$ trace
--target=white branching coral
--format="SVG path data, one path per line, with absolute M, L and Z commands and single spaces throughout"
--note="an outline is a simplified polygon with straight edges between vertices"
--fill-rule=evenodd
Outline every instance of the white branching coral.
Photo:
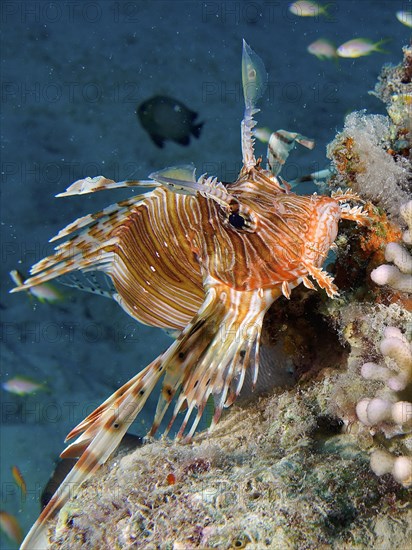
M 384 336 L 380 344 L 380 350 L 387 362 L 384 366 L 373 363 L 365 363 L 361 369 L 362 376 L 367 379 L 381 380 L 385 383 L 386 389 L 383 396 L 379 396 L 372 398 L 363 398 L 357 403 L 356 411 L 359 421 L 372 429 L 374 434 L 377 430 L 383 431 L 388 438 L 412 432 L 412 403 L 398 399 L 397 393 L 405 389 L 412 381 L 412 346 L 397 327 L 387 327 L 384 331 Z M 412 486 L 412 456 L 395 456 L 384 450 L 379 449 L 374 451 L 371 456 L 371 468 L 378 476 L 387 473 L 391 473 L 395 480 L 406 487 Z M 389 424 L 389 428 L 384 425 Z
M 410 457 L 402 456 L 396 457 L 384 450 L 377 450 L 372 453 L 370 462 L 371 468 L 375 474 L 379 476 L 390 473 L 396 481 L 406 487 L 412 486 L 412 458 Z
M 392 422 L 407 428 L 412 427 L 412 403 L 404 401 L 399 401 L 394 403 L 388 400 L 379 398 L 370 399 L 366 398 L 358 402 L 356 409 L 358 419 L 364 424 L 368 426 L 373 426 L 382 422 Z
M 398 243 L 391 242 L 386 246 L 385 253 L 385 259 L 395 265 L 384 264 L 375 269 L 371 273 L 371 277 L 374 282 L 379 285 L 389 285 L 395 290 L 403 292 L 412 293 L 412 257 L 409 251 L 405 247 Z M 409 228 L 403 233 L 403 240 L 405 244 L 412 244 L 412 200 L 401 206 L 400 210 L 400 214 Z
M 387 327 L 384 332 L 384 337 L 380 345 L 380 350 L 383 356 L 393 359 L 396 370 L 370 362 L 363 365 L 361 369 L 362 376 L 367 379 L 378 380 L 385 382 L 388 388 L 395 392 L 403 390 L 412 380 L 412 354 L 411 347 L 406 338 L 397 327 Z
M 403 241 L 407 244 L 412 245 L 412 200 L 401 206 L 400 210 L 400 214 L 408 226 L 408 230 L 404 232 L 403 237 Z

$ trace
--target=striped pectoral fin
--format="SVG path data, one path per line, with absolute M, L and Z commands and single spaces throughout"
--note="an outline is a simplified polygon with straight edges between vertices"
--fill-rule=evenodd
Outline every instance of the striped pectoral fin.
M 40 550 L 48 548 L 47 521 L 55 517 L 64 505 L 85 481 L 89 479 L 98 468 L 104 464 L 120 443 L 128 428 L 143 407 L 148 397 L 163 373 L 161 355 L 157 359 L 116 392 L 69 434 L 69 438 L 79 435 L 78 439 L 62 453 L 61 457 L 74 456 L 82 453 L 80 457 L 55 494 L 44 509 L 36 522 L 27 535 L 21 546 L 22 550 Z
M 78 180 L 73 183 L 63 192 L 56 195 L 56 197 L 60 197 L 86 194 L 109 189 L 115 189 L 119 188 L 140 186 L 145 187 L 156 187 L 159 185 L 151 180 L 126 180 L 119 182 L 106 178 L 103 176 L 96 176 L 94 177 L 88 177 Z
M 103 223 L 108 226 L 115 226 L 120 221 L 124 219 L 125 214 L 136 204 L 150 197 L 151 191 L 140 195 L 136 195 L 126 200 L 112 204 L 98 212 L 81 217 L 60 230 L 58 234 L 50 239 L 49 242 L 53 242 L 62 238 L 66 237 L 71 234 L 79 231 L 89 226 L 98 222 Z
M 236 291 L 210 278 L 205 282 L 206 296 L 204 303 L 189 325 L 184 329 L 176 341 L 165 354 L 164 359 L 166 374 L 151 433 L 155 433 L 174 396 L 180 389 L 166 433 L 170 430 L 179 412 L 186 410 L 177 438 L 185 437 L 187 441 L 193 436 L 209 398 L 212 394 L 215 404 L 215 413 L 211 427 L 217 423 L 223 408 L 229 406 L 236 398 L 242 387 L 246 370 L 251 367 L 253 379 L 257 379 L 260 331 L 264 314 L 275 298 L 279 296 L 279 290 L 259 290 L 247 292 Z M 189 432 L 184 433 L 191 422 Z
M 153 190 L 141 195 L 137 195 L 126 200 L 115 203 L 96 213 L 84 216 L 69 224 L 49 241 L 53 242 L 66 237 L 65 241 L 55 247 L 55 252 L 35 264 L 30 271 L 32 276 L 24 282 L 24 284 L 15 288 L 11 292 L 25 290 L 53 279 L 81 269 L 102 269 L 104 265 L 109 265 L 113 261 L 115 248 L 118 242 L 117 237 L 112 236 L 119 227 L 123 226 L 138 208 L 151 198 Z

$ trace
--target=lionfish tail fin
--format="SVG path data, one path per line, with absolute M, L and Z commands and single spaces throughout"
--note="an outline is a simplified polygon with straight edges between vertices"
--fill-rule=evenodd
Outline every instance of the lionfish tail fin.
M 66 477 L 35 523 L 32 527 L 21 545 L 21 550 L 42 550 L 48 548 L 47 522 L 58 514 L 61 509 L 83 483 L 89 479 L 98 468 L 104 464 L 120 443 L 128 428 L 142 409 L 148 397 L 162 374 L 162 356 L 159 357 L 117 391 L 68 435 L 68 439 L 79 435 L 78 439 L 62 452 L 61 457 L 75 457 L 81 455 L 73 468 Z
M 256 165 L 256 159 L 254 153 L 254 142 L 253 129 L 256 124 L 252 116 L 260 111 L 256 107 L 257 102 L 263 95 L 266 89 L 268 76 L 263 62 L 260 58 L 243 39 L 242 66 L 242 81 L 245 104 L 245 108 L 244 117 L 241 124 L 242 153 L 244 169 L 248 171 Z
M 237 291 L 209 277 L 205 282 L 206 298 L 198 312 L 163 357 L 166 372 L 156 412 L 155 418 L 150 435 L 156 432 L 173 398 L 177 395 L 172 417 L 164 433 L 168 433 L 180 411 L 187 410 L 184 417 L 176 438 L 190 440 L 198 425 L 210 396 L 212 396 L 215 404 L 215 412 L 210 428 L 216 424 L 224 407 L 229 407 L 241 390 L 244 380 L 245 372 L 249 367 L 252 371 L 252 378 L 256 380 L 258 371 L 259 341 L 263 317 L 267 309 L 278 295 L 278 291 L 270 290 L 259 290 L 248 292 Z

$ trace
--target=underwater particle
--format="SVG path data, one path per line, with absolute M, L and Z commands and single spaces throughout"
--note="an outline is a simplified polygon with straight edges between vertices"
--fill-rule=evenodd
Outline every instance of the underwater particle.
M 298 0 L 289 5 L 289 11 L 293 14 L 302 17 L 313 17 L 321 15 L 329 16 L 328 11 L 330 4 L 321 5 L 314 1 L 308 0 Z
M 408 27 L 412 28 L 412 12 L 410 11 L 401 10 L 396 12 L 396 17 L 399 22 Z
M 23 539 L 23 533 L 21 528 L 15 516 L 5 511 L 0 511 L 0 528 L 7 536 L 10 540 L 18 544 L 20 544 Z
M 337 51 L 336 47 L 333 42 L 325 38 L 321 38 L 311 43 L 307 48 L 307 51 L 311 54 L 316 56 L 320 60 L 326 60 L 337 59 L 338 57 Z
M 348 41 L 344 43 L 338 47 L 337 52 L 338 56 L 344 58 L 356 58 L 369 55 L 374 52 L 387 53 L 387 51 L 381 49 L 381 45 L 387 42 L 390 39 L 383 39 L 375 43 L 371 40 L 366 38 L 356 38 Z
M 147 132 L 157 147 L 162 148 L 167 140 L 174 141 L 179 144 L 185 146 L 189 145 L 190 141 L 190 134 L 199 139 L 203 122 L 197 123 L 195 121 L 199 113 L 192 111 L 179 101 L 173 98 L 166 96 L 154 96 L 137 106 L 136 113 L 143 127 Z
M 34 380 L 28 377 L 22 376 L 16 376 L 8 380 L 2 384 L 2 388 L 6 391 L 21 396 L 32 394 L 38 391 L 38 390 L 47 391 L 47 389 L 45 385 Z

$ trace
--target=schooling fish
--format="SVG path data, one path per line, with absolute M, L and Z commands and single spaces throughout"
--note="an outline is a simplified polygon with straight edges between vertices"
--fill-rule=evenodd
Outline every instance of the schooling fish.
M 324 15 L 329 17 L 328 9 L 332 4 L 321 5 L 314 1 L 310 0 L 298 0 L 289 5 L 289 11 L 293 14 L 297 16 L 304 17 L 316 17 L 320 15 Z
M 21 396 L 29 395 L 35 393 L 40 390 L 41 391 L 48 391 L 48 387 L 44 384 L 37 381 L 28 377 L 22 376 L 16 376 L 2 383 L 2 387 L 5 391 Z
M 28 294 L 38 299 L 42 303 L 49 303 L 53 304 L 57 302 L 62 301 L 64 297 L 63 293 L 58 290 L 53 284 L 47 283 L 28 290 Z M 15 284 L 20 285 L 24 283 L 24 278 L 21 273 L 17 270 L 12 270 L 10 273 L 10 277 Z
M 154 96 L 143 103 L 137 108 L 136 113 L 143 127 L 148 133 L 152 140 L 158 147 L 162 148 L 165 141 L 170 140 L 185 146 L 189 145 L 191 133 L 194 137 L 199 138 L 203 122 L 196 123 L 197 113 L 189 109 L 181 102 L 173 98 L 165 96 Z
M 97 213 L 83 216 L 60 231 L 55 239 L 65 238 L 52 255 L 38 262 L 32 269 L 30 278 L 14 290 L 21 291 L 76 270 L 104 272 L 111 280 L 115 289 L 113 297 L 134 319 L 146 324 L 180 332 L 172 345 L 118 390 L 68 434 L 67 439 L 77 438 L 60 456 L 79 458 L 26 537 L 21 550 L 47 547 L 47 520 L 53 517 L 70 497 L 74 488 L 85 482 L 111 455 L 159 382 L 163 378 L 154 419 L 149 435 L 154 435 L 175 397 L 165 434 L 169 432 L 179 413 L 185 411 L 176 439 L 191 440 L 210 398 L 214 400 L 214 413 L 209 429 L 216 425 L 224 407 L 229 407 L 239 395 L 248 370 L 254 387 L 258 378 L 260 339 L 263 318 L 270 305 L 282 295 L 289 299 L 293 288 L 302 283 L 313 290 L 316 282 L 331 298 L 339 293 L 332 277 L 321 268 L 337 235 L 339 221 L 343 218 L 362 223 L 366 215 L 359 206 L 350 207 L 347 201 L 359 199 L 352 191 L 337 192 L 330 197 L 318 195 L 297 196 L 276 176 L 295 140 L 311 146 L 312 142 L 295 133 L 275 132 L 268 145 L 283 145 L 281 154 L 274 150 L 273 166 L 261 167 L 261 159 L 255 159 L 253 133 L 256 104 L 264 92 L 267 76 L 263 62 L 244 41 L 242 61 L 242 78 L 245 106 L 241 127 L 242 167 L 236 181 L 226 184 L 204 174 L 197 178 L 193 164 L 153 172 L 149 180 L 114 182 L 101 176 L 77 181 L 62 195 L 69 195 L 119 187 L 150 186 L 149 191 L 112 205 Z
M 346 42 L 338 47 L 337 52 L 338 56 L 344 58 L 356 58 L 369 55 L 374 52 L 387 53 L 386 51 L 381 49 L 381 45 L 387 42 L 390 39 L 384 39 L 374 43 L 372 40 L 365 38 L 356 38 Z
M 311 54 L 316 56 L 320 60 L 329 60 L 334 59 L 336 60 L 338 56 L 336 47 L 333 42 L 329 40 L 324 38 L 320 38 L 313 42 L 308 46 L 307 51 Z
M 412 28 L 412 11 L 401 10 L 396 12 L 396 17 L 400 23 L 401 22 L 404 25 L 409 27 Z
M 26 496 L 27 492 L 27 486 L 23 476 L 19 468 L 15 465 L 13 465 L 11 471 L 12 471 L 12 475 L 17 485 L 20 489 L 22 493 L 23 496 Z
M 0 528 L 7 536 L 10 540 L 14 543 L 20 544 L 23 539 L 23 533 L 20 525 L 18 521 L 15 516 L 7 512 L 2 510 L 0 513 Z

